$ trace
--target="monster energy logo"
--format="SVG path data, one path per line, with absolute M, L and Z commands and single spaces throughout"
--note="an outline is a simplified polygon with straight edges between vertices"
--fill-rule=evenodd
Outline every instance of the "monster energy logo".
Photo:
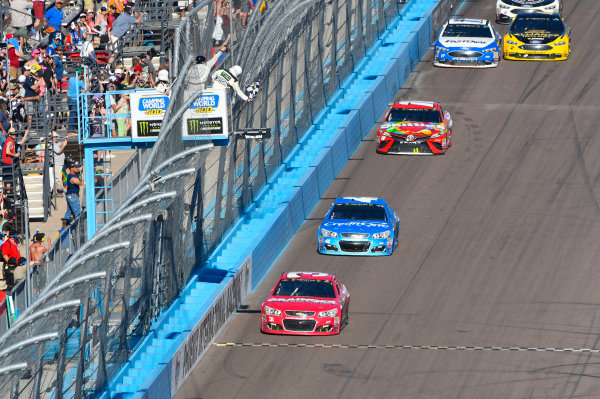
M 137 121 L 138 132 L 138 136 L 143 137 L 157 137 L 159 133 L 162 121 Z
M 198 119 L 188 119 L 188 135 L 217 134 L 223 134 L 223 125 L 222 118 L 200 118 Z

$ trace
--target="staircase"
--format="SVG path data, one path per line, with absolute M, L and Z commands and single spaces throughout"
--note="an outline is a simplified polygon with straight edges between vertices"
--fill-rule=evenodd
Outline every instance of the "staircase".
M 26 193 L 27 194 L 29 210 L 29 219 L 42 219 L 46 222 L 47 216 L 44 210 L 44 200 L 43 177 L 42 170 L 43 164 L 32 164 L 40 167 L 39 173 L 26 174 L 24 169 L 23 179 Z

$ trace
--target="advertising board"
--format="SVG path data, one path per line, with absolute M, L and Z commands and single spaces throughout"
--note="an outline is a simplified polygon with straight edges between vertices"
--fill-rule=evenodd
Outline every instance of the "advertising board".
M 231 100 L 230 90 L 222 89 L 207 88 L 204 93 L 193 102 L 183 115 L 184 120 L 183 135 L 183 139 L 206 140 L 220 140 L 227 139 L 232 131 Z
M 145 141 L 156 140 L 163 122 L 163 118 L 169 103 L 169 97 L 156 91 L 143 90 L 130 93 L 130 108 L 132 127 L 131 125 L 132 140 Z

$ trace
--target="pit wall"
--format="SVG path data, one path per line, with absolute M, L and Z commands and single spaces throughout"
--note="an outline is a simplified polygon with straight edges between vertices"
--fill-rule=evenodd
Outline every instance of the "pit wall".
M 261 280 L 351 156 L 384 112 L 413 69 L 426 53 L 441 27 L 464 0 L 409 0 L 401 15 L 394 19 L 319 114 L 313 126 L 260 193 L 244 217 L 236 223 L 204 267 L 190 281 L 179 298 L 154 324 L 151 331 L 131 357 L 122 367 L 101 398 L 165 398 L 173 396 L 187 379 L 215 338 L 245 299 Z

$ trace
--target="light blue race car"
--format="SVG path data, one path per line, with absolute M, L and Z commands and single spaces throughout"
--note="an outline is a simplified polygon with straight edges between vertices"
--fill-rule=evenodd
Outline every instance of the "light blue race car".
M 322 254 L 339 255 L 357 255 L 368 256 L 391 255 L 397 244 L 399 225 L 399 219 L 394 210 L 388 206 L 384 199 L 368 197 L 342 197 L 336 199 L 327 213 L 318 231 L 318 252 Z
M 486 68 L 497 67 L 500 59 L 500 54 L 501 36 L 491 25 L 490 21 L 483 19 L 452 18 L 442 28 L 439 36 L 434 46 L 434 66 L 441 67 Z

